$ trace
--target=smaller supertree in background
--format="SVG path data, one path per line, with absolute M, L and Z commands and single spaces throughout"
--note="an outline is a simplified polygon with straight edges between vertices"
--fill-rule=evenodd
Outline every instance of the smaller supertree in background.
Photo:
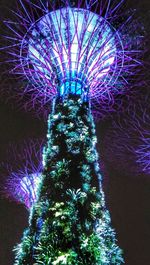
M 117 172 L 121 172 L 123 171 L 126 176 L 130 174 L 137 177 L 137 176 L 148 175 L 150 174 L 150 110 L 149 105 L 150 97 L 149 90 L 147 93 L 140 96 L 138 94 L 138 98 L 130 101 L 124 110 L 124 112 L 114 115 L 114 119 L 110 122 L 109 127 L 106 133 L 103 138 L 101 147 L 103 151 L 103 158 L 106 163 Z
M 44 140 L 33 140 L 30 139 L 16 145 L 17 144 L 10 143 L 7 152 L 7 158 L 1 165 L 1 175 L 3 171 L 3 177 L 4 181 L 1 185 L 1 195 L 17 202 L 25 205 L 27 209 L 30 209 L 35 201 L 37 200 L 37 188 L 41 180 L 42 171 L 43 169 L 42 156 Z M 4 178 L 5 175 L 5 180 Z

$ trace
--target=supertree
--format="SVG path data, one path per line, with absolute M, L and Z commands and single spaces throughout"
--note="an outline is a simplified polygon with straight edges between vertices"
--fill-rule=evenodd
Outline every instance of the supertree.
M 150 111 L 148 103 L 150 99 L 149 90 L 147 93 L 142 95 L 135 100 L 130 102 L 126 108 L 123 113 L 117 113 L 114 117 L 113 121 L 110 124 L 109 128 L 103 138 L 102 144 L 103 154 L 103 158 L 112 168 L 115 163 L 115 170 L 118 171 L 123 170 L 125 176 L 129 174 L 129 173 L 134 176 L 149 176 L 150 172 L 150 139 L 149 135 L 150 129 L 149 123 L 150 119 Z M 105 148 L 107 142 L 107 148 Z
M 122 1 L 118 4 L 110 1 L 89 1 L 73 3 L 68 1 L 32 2 L 28 1 L 24 3 L 20 1 L 20 8 L 16 14 L 20 22 L 13 23 L 7 22 L 8 27 L 15 33 L 15 37 L 9 37 L 14 42 L 9 53 L 14 56 L 13 62 L 16 64 L 12 71 L 16 74 L 24 75 L 24 90 L 33 102 L 40 99 L 43 103 L 52 101 L 52 111 L 48 119 L 48 125 L 47 144 L 43 153 L 43 171 L 36 201 L 31 209 L 29 221 L 29 227 L 25 232 L 21 244 L 17 246 L 16 265 L 39 264 L 90 264 L 120 264 L 124 261 L 121 256 L 121 251 L 116 244 L 115 234 L 111 226 L 110 216 L 106 208 L 101 182 L 101 174 L 98 162 L 98 155 L 95 147 L 97 141 L 95 133 L 95 127 L 91 113 L 91 109 L 96 111 L 100 103 L 104 105 L 106 101 L 113 102 L 116 94 L 120 94 L 126 90 L 127 81 L 134 79 L 130 69 L 135 70 L 140 63 L 138 59 L 138 51 L 133 48 L 132 40 L 125 27 L 131 16 L 129 16 L 123 24 L 120 10 Z M 113 28 L 116 23 L 117 29 Z
M 30 209 L 35 201 L 37 200 L 37 188 L 41 180 L 42 170 L 43 170 L 42 155 L 44 140 L 42 139 L 29 139 L 25 141 L 17 144 L 11 143 L 8 148 L 6 154 L 7 158 L 0 164 L 1 170 L 1 175 L 3 175 L 3 181 L 1 185 L 1 195 L 5 197 L 18 203 L 24 204 L 27 209 Z

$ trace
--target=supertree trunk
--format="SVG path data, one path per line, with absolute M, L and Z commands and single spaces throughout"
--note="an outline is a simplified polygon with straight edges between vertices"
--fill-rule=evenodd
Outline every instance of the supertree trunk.
M 78 96 L 74 95 L 62 100 L 58 97 L 55 101 L 53 111 L 48 120 L 48 134 L 47 136 L 48 142 L 43 154 L 44 166 L 44 170 L 42 180 L 39 186 L 37 202 L 33 206 L 30 213 L 29 223 L 29 227 L 25 232 L 21 244 L 16 247 L 16 258 L 15 265 L 33 265 L 38 264 L 49 265 L 66 264 L 75 265 L 82 264 L 89 265 L 122 264 L 121 250 L 116 244 L 115 234 L 113 229 L 111 228 L 109 212 L 106 210 L 103 191 L 101 185 L 101 176 L 98 161 L 98 155 L 95 148 L 96 142 L 96 137 L 94 124 L 92 116 L 90 112 L 89 103 L 81 100 Z

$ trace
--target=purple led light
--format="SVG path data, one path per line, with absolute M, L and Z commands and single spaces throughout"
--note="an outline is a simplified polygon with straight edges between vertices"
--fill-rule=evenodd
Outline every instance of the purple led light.
M 150 119 L 149 112 L 150 110 L 147 104 L 150 99 L 149 93 L 145 96 L 141 95 L 135 102 L 131 101 L 124 112 L 117 115 L 111 123 L 109 129 L 107 130 L 102 142 L 103 155 L 103 159 L 112 167 L 119 172 L 125 172 L 122 174 L 137 176 L 146 175 L 150 175 L 150 133 L 149 135 L 150 127 Z
M 16 201 L 16 202 L 24 204 L 29 209 L 36 200 L 38 195 L 37 192 L 37 187 L 41 180 L 41 175 L 43 168 L 42 160 L 43 140 L 29 140 L 17 146 L 11 145 L 8 151 L 7 157 L 7 161 L 3 162 L 4 173 L 6 176 L 6 180 L 4 186 L 2 189 L 2 194 L 6 197 Z
M 118 75 L 118 71 L 120 68 L 118 62 L 121 57 L 120 63 L 122 67 L 123 61 L 122 44 L 118 35 L 105 19 L 87 10 L 76 8 L 71 8 L 67 7 L 51 12 L 44 16 L 30 28 L 30 29 L 23 40 L 22 47 L 23 45 L 22 52 L 27 45 L 28 52 L 27 57 L 21 56 L 22 64 L 23 67 L 28 79 L 33 81 L 38 90 L 47 87 L 47 92 L 45 89 L 45 93 L 52 94 L 57 93 L 56 88 L 59 93 L 63 94 L 62 87 L 66 82 L 70 85 L 74 83 L 83 85 L 84 88 L 89 86 L 90 98 L 94 97 L 95 91 L 97 86 L 97 93 L 101 93 L 104 87 L 112 86 L 114 83 L 114 76 Z M 117 51 L 116 43 L 121 47 Z
M 25 104 L 26 110 L 38 105 L 37 111 L 44 111 L 46 117 L 49 110 L 47 107 L 57 92 L 58 87 L 64 89 L 62 83 L 72 82 L 72 78 L 78 84 L 78 80 L 89 89 L 89 96 L 91 99 L 91 107 L 95 116 L 98 118 L 115 109 L 115 98 L 117 94 L 122 94 L 127 91 L 127 87 L 132 89 L 130 82 L 136 74 L 140 62 L 139 43 L 142 42 L 142 36 L 136 36 L 135 23 L 131 22 L 131 15 L 122 23 L 120 22 L 122 18 L 122 14 L 119 10 L 123 1 L 119 3 L 112 1 L 102 1 L 101 4 L 97 1 L 87 1 L 83 4 L 80 0 L 71 8 L 69 1 L 64 1 L 52 4 L 50 0 L 46 6 L 41 0 L 38 3 L 20 0 L 20 6 L 17 14 L 18 22 L 6 22 L 7 26 L 12 30 L 12 37 L 9 39 L 12 44 L 8 47 L 10 56 L 14 59 L 10 60 L 14 65 L 12 72 L 24 80 L 23 89 L 16 89 L 15 93 L 29 96 Z M 75 72 L 73 72 L 72 63 L 73 57 L 72 52 L 75 46 L 75 42 L 72 42 L 73 37 L 77 39 L 77 43 L 79 48 L 74 65 Z M 71 12 L 74 30 L 72 35 L 68 22 L 70 17 L 69 12 Z M 101 39 L 103 39 L 99 48 L 99 55 L 96 55 L 96 48 Z M 98 26 L 91 21 L 98 18 Z M 86 36 L 88 29 L 90 33 L 88 38 Z M 45 30 L 41 27 L 45 23 Z M 85 46 L 84 39 L 88 40 Z M 90 59 L 93 60 L 90 67 Z M 64 38 L 64 34 L 66 28 L 66 35 Z M 88 23 L 82 23 L 83 20 Z M 55 27 L 51 30 L 53 24 Z M 93 39 L 96 39 L 95 43 Z

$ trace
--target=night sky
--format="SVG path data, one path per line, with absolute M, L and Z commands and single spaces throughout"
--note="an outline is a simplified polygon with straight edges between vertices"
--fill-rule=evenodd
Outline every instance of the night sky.
M 139 176 L 135 178 L 134 176 L 122 171 L 118 172 L 115 170 L 115 166 L 110 168 L 109 165 L 105 165 L 107 170 L 106 179 L 104 187 L 106 198 L 107 206 L 111 214 L 113 227 L 115 228 L 120 247 L 124 250 L 125 265 L 150 265 L 150 183 L 150 176 Z M 6 95 L 3 95 L 0 100 L 0 163 L 5 161 L 6 151 L 10 142 L 16 143 L 31 138 L 45 137 L 47 129 L 46 121 L 38 118 L 34 116 L 34 113 L 29 112 L 25 113 L 24 111 L 17 108 L 11 99 L 6 103 Z M 15 245 L 20 242 L 24 228 L 28 226 L 28 213 L 24 206 L 10 201 L 1 197 L 0 202 L 0 265 L 13 265 L 14 258 L 12 250 Z M 138 7 L 139 11 L 144 20 L 145 26 L 148 27 L 150 19 L 150 0 L 131 0 L 127 2 L 127 7 Z M 103 137 L 100 137 L 106 132 L 110 122 L 97 123 L 98 150 L 101 150 L 100 145 Z M 12 6 L 17 2 L 14 0 L 0 0 L 1 11 L 1 18 L 8 15 L 6 8 Z M 3 183 L 3 174 L 1 177 Z

